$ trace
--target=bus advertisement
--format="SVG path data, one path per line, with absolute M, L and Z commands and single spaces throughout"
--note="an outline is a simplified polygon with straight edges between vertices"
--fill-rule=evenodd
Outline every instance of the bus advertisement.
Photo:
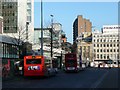
M 51 69 L 51 65 L 50 60 L 46 60 L 48 59 L 43 56 L 38 56 L 40 55 L 36 56 L 31 56 L 33 55 L 29 56 L 25 56 L 24 59 L 24 76 L 46 76 L 55 75 L 55 71 L 52 67 Z

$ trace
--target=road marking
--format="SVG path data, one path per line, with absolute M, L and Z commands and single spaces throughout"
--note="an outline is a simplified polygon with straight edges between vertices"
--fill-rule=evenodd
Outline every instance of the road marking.
M 109 69 L 104 75 L 91 86 L 91 88 L 97 88 L 97 87 L 103 80 L 107 75 L 109 71 Z

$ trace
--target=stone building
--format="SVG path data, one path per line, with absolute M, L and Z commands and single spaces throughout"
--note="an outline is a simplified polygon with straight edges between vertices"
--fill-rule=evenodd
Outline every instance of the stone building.
M 103 28 L 102 32 L 93 32 L 93 38 L 92 42 L 93 44 L 93 48 L 94 60 L 114 60 L 112 61 L 116 62 L 120 60 L 120 39 L 119 41 L 120 35 L 120 30 L 119 32 L 120 26 L 118 25 L 104 25 Z

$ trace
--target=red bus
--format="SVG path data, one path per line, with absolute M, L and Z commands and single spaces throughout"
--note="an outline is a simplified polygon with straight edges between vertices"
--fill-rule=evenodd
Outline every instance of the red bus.
M 79 70 L 79 61 L 77 59 L 77 55 L 74 53 L 69 53 L 65 54 L 65 69 L 66 73 L 68 71 L 74 71 L 78 72 Z
M 54 69 L 52 69 L 50 65 L 51 65 L 50 60 L 47 59 L 43 56 L 25 56 L 24 59 L 24 76 L 46 76 L 55 75 L 55 73 Z

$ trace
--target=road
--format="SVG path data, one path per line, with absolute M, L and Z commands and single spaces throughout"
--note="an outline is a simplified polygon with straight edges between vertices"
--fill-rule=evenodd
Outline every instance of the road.
M 28 78 L 18 77 L 15 79 L 7 81 L 3 81 L 2 86 L 3 90 L 5 88 L 118 88 L 118 72 L 117 68 L 115 69 L 111 68 L 113 69 L 105 69 L 101 68 L 103 69 L 95 68 L 87 68 L 86 70 L 82 71 L 81 71 L 78 73 L 66 73 L 62 71 L 61 71 L 55 76 L 47 78 L 38 78 L 40 77 L 32 78 Z

